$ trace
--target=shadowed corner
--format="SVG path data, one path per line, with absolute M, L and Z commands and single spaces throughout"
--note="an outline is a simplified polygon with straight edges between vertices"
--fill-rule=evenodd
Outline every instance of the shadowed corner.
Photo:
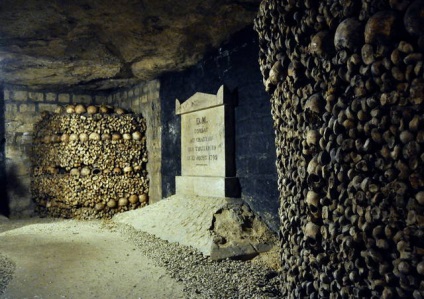
M 9 200 L 7 192 L 7 181 L 5 167 L 5 163 L 4 161 L 0 161 L 0 215 L 5 215 L 3 216 L 9 217 L 10 213 L 9 202 Z M 4 152 L 1 152 L 0 154 L 2 157 L 3 160 L 4 158 Z M 0 141 L 1 143 L 3 140 Z
M 6 141 L 5 136 L 5 114 L 4 116 L 5 108 L 3 94 L 3 88 L 0 84 L 0 215 L 8 216 L 10 215 L 9 200 L 7 193 L 7 183 L 6 168 L 5 145 Z

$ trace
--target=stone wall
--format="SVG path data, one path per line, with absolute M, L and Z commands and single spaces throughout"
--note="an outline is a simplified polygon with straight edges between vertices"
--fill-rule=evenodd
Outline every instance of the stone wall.
M 156 202 L 162 199 L 162 186 L 161 163 L 162 130 L 161 119 L 161 109 L 159 93 L 161 83 L 157 80 L 152 80 L 127 89 L 118 91 L 107 96 L 97 96 L 98 100 L 102 99 L 109 103 L 114 103 L 114 105 L 125 109 L 129 109 L 137 113 L 141 113 L 146 120 L 147 128 L 146 136 L 147 138 L 147 149 L 149 161 L 147 165 L 148 176 L 150 180 L 149 199 L 150 203 Z
M 39 120 L 41 111 L 54 111 L 59 107 L 70 103 L 77 104 L 108 104 L 126 109 L 130 109 L 137 113 L 141 113 L 146 118 L 147 126 L 147 149 L 149 153 L 148 169 L 151 187 L 149 196 L 152 203 L 161 199 L 160 156 L 161 137 L 160 128 L 159 81 L 151 81 L 123 90 L 117 91 L 112 93 L 80 94 L 46 91 L 32 91 L 19 86 L 6 85 L 2 94 L 5 100 L 0 100 L 0 117 L 1 121 L 0 132 L 1 134 L 3 123 L 5 140 L 4 157 L 0 156 L 0 176 L 3 162 L 7 180 L 7 192 L 1 201 L 1 212 L 6 214 L 9 208 L 11 216 L 19 216 L 32 215 L 34 206 L 31 200 L 30 187 L 30 168 L 29 151 L 32 144 L 33 124 Z M 0 142 L 0 155 L 2 154 Z
M 31 91 L 17 86 L 5 86 L 4 91 L 4 113 L 5 135 L 6 140 L 5 145 L 5 166 L 7 182 L 7 199 L 11 216 L 27 216 L 33 214 L 34 205 L 31 199 L 30 188 L 30 172 L 31 164 L 29 156 L 32 144 L 33 124 L 39 120 L 41 111 L 54 111 L 60 105 L 65 105 L 69 103 L 81 103 L 88 104 L 93 102 L 93 97 L 89 95 L 48 92 Z
M 6 179 L 6 171 L 5 166 L 6 168 L 5 145 L 5 134 L 4 107 L 3 90 L 3 86 L 0 86 L 0 214 L 8 216 L 10 212 L 9 208 L 9 204 L 6 190 L 7 186 Z
M 221 85 L 225 85 L 238 99 L 238 103 L 235 109 L 235 127 L 236 135 L 235 139 L 236 175 L 239 179 L 241 185 L 242 197 L 266 222 L 269 226 L 276 230 L 278 226 L 277 214 L 278 206 L 277 177 L 275 165 L 275 156 L 274 137 L 269 99 L 263 88 L 262 81 L 257 62 L 258 44 L 256 35 L 251 28 L 246 28 L 234 36 L 217 51 L 211 53 L 195 66 L 184 71 L 166 74 L 160 78 L 161 84 L 160 95 L 162 103 L 162 138 L 163 142 L 162 152 L 163 196 L 167 197 L 175 193 L 175 176 L 180 175 L 181 164 L 180 125 L 180 117 L 175 115 L 175 98 L 183 102 L 197 92 L 215 94 Z

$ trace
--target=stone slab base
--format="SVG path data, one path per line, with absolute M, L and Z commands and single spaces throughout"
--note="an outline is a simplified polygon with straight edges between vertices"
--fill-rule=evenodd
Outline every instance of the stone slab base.
M 210 177 L 188 176 L 176 176 L 176 193 L 181 195 L 194 196 L 217 197 L 240 197 L 240 187 L 238 179 L 235 177 Z
M 146 232 L 164 240 L 195 248 L 205 255 L 217 260 L 228 258 L 252 258 L 262 252 L 270 250 L 277 242 L 276 236 L 269 230 L 267 226 L 256 217 L 250 209 L 241 199 L 204 197 L 190 197 L 179 195 L 175 195 L 169 198 L 144 208 L 115 215 L 113 221 L 130 225 L 138 230 Z

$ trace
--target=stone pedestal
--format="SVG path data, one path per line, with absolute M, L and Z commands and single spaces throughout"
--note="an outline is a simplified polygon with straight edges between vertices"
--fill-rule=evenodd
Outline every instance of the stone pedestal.
M 183 103 L 176 99 L 176 114 L 181 116 L 181 176 L 176 177 L 176 194 L 219 197 L 240 197 L 240 189 L 238 180 L 235 176 L 234 145 L 234 100 L 225 88 L 221 86 L 216 95 L 201 93 L 197 93 Z

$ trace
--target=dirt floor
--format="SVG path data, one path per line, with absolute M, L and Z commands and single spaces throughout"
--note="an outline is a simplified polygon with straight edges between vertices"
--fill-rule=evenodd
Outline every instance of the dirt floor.
M 110 299 L 114 298 L 171 299 L 185 298 L 189 299 L 232 298 L 281 298 L 280 283 L 279 255 L 278 250 L 273 250 L 248 261 L 226 259 L 219 261 L 213 261 L 192 247 L 166 241 L 147 233 L 136 230 L 130 226 L 112 221 L 84 221 L 42 218 L 11 220 L 0 216 L 0 299 L 45 298 L 75 298 L 79 299 L 92 298 Z
M 0 220 L 0 253 L 11 261 L 10 267 L 15 267 L 13 276 L 3 293 L 0 285 L 0 298 L 131 298 L 184 298 L 182 285 L 167 274 L 165 269 L 156 265 L 153 261 L 138 252 L 136 246 L 124 238 L 116 231 L 107 227 L 100 221 L 85 222 L 69 220 L 33 219 L 23 220 Z M 3 273 L 7 274 L 7 269 L 3 269 Z

